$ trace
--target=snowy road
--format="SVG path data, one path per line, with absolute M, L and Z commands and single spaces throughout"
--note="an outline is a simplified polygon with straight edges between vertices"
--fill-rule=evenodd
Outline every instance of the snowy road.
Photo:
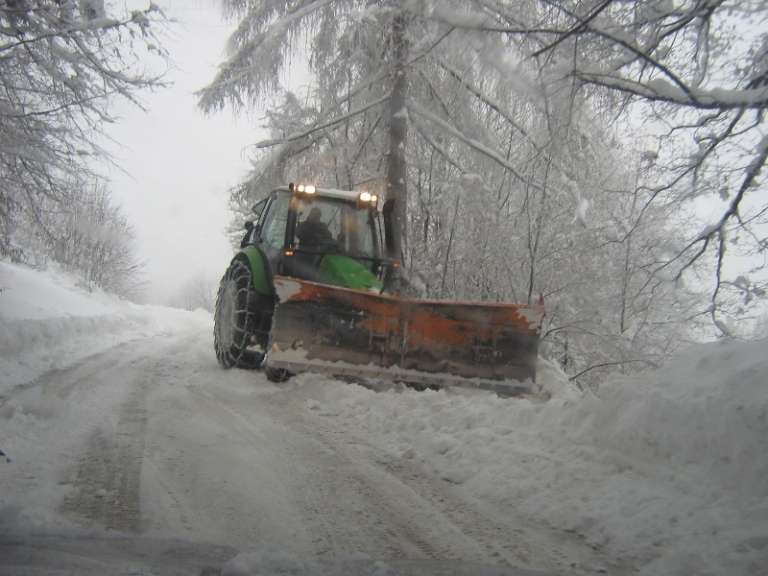
M 238 550 L 273 549 L 301 558 L 340 559 L 362 555 L 376 559 L 449 559 L 524 567 L 551 573 L 584 574 L 607 570 L 614 574 L 630 571 L 613 563 L 577 534 L 522 520 L 513 508 L 495 511 L 455 490 L 452 484 L 408 458 L 396 457 L 377 448 L 348 422 L 319 414 L 313 399 L 316 389 L 309 378 L 276 387 L 257 372 L 223 371 L 215 363 L 208 324 L 179 334 L 135 340 L 82 360 L 69 368 L 48 373 L 29 384 L 14 388 L 0 402 L 0 416 L 27 425 L 28 451 L 23 448 L 23 431 L 15 447 L 14 462 L 0 482 L 5 493 L 19 494 L 15 513 L 33 526 L 105 529 L 146 536 L 226 545 Z

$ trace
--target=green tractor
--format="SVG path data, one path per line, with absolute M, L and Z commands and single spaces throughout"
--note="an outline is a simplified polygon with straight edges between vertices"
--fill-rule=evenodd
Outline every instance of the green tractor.
M 517 381 L 509 385 L 520 393 L 534 377 L 543 306 L 456 302 L 410 299 L 387 293 L 388 281 L 400 263 L 388 257 L 389 210 L 380 213 L 376 195 L 366 192 L 335 190 L 293 184 L 277 188 L 252 208 L 257 218 L 246 223 L 241 247 L 221 280 L 215 311 L 214 346 L 218 362 L 224 367 L 263 368 L 271 381 L 283 381 L 294 373 L 308 371 L 360 378 L 385 378 L 429 386 L 464 385 L 497 388 L 500 382 Z

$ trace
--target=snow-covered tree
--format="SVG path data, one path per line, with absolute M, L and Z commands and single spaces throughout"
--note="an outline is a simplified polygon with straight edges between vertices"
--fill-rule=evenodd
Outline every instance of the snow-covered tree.
M 233 193 L 233 206 L 245 210 L 275 183 L 308 178 L 349 188 L 365 186 L 394 199 L 402 213 L 397 255 L 429 296 L 529 302 L 544 294 L 548 310 L 545 343 L 576 374 L 592 375 L 599 367 L 630 369 L 658 363 L 688 337 L 687 328 L 704 310 L 698 289 L 692 289 L 700 271 L 691 254 L 690 229 L 683 226 L 682 206 L 694 193 L 676 165 L 659 168 L 661 152 L 624 127 L 642 118 L 654 128 L 661 124 L 658 106 L 687 106 L 684 102 L 660 101 L 640 91 L 633 95 L 641 104 L 633 106 L 623 83 L 600 82 L 601 75 L 637 74 L 639 82 L 654 85 L 647 66 L 637 66 L 630 35 L 673 44 L 666 53 L 673 63 L 680 59 L 678 43 L 691 47 L 688 26 L 701 26 L 704 3 L 719 12 L 721 3 L 686 2 L 653 20 L 645 8 L 668 3 L 450 0 L 369 2 L 346 0 L 223 0 L 227 13 L 240 22 L 230 41 L 230 53 L 215 80 L 201 93 L 201 106 L 210 112 L 229 103 L 237 108 L 266 108 L 270 138 L 256 145 L 266 151 L 258 158 L 252 178 Z M 280 81 L 292 60 L 307 55 L 313 80 L 307 91 L 295 95 L 282 89 Z M 675 23 L 685 29 L 674 43 L 648 31 Z M 672 134 L 691 129 L 681 115 Z M 615 27 L 610 40 L 601 34 L 603 24 Z
M 765 111 L 768 105 L 768 4 L 757 0 L 675 1 L 552 0 L 537 3 L 537 11 L 524 11 L 515 3 L 487 2 L 475 13 L 476 18 L 460 25 L 474 30 L 504 35 L 528 46 L 529 58 L 548 71 L 552 83 L 574 87 L 600 105 L 605 115 L 630 126 L 624 136 L 642 139 L 646 159 L 654 167 L 638 185 L 642 198 L 637 217 L 642 221 L 653 206 L 670 206 L 689 215 L 691 207 L 716 204 L 720 210 L 705 226 L 680 228 L 682 242 L 650 267 L 654 277 L 679 279 L 703 261 L 712 270 L 710 318 L 724 335 L 734 332 L 722 314 L 743 314 L 746 305 L 765 294 L 764 262 L 766 243 L 765 167 L 768 151 Z M 728 252 L 755 262 L 750 272 L 729 273 Z
M 154 39 L 152 23 L 161 17 L 158 9 L 147 1 L 148 9 L 113 15 L 101 0 L 0 0 L 0 253 L 11 252 L 14 241 L 14 222 L 35 222 L 42 234 L 55 232 L 46 229 L 45 210 L 64 209 L 77 199 L 83 184 L 92 174 L 93 158 L 103 155 L 95 134 L 112 120 L 107 107 L 111 98 L 120 97 L 136 102 L 136 91 L 157 84 L 159 79 L 145 75 L 142 59 L 148 52 L 163 53 Z
M 102 183 L 82 183 L 78 186 L 75 182 L 69 184 L 68 189 L 78 191 L 69 202 L 42 199 L 38 205 L 37 220 L 27 219 L 28 213 L 24 213 L 14 222 L 18 229 L 15 238 L 26 250 L 26 259 L 30 264 L 45 265 L 50 258 L 70 273 L 79 278 L 84 287 L 91 289 L 95 287 L 126 297 L 137 297 L 143 288 L 142 274 L 144 265 L 136 255 L 136 234 L 119 205 L 115 203 L 108 188 Z
M 468 35 L 433 19 L 432 14 L 418 3 L 407 1 L 363 2 L 351 0 L 309 2 L 224 0 L 224 5 L 229 14 L 241 21 L 230 41 L 230 56 L 211 85 L 202 93 L 201 104 L 205 110 L 214 110 L 229 102 L 236 107 L 258 105 L 280 92 L 279 76 L 302 50 L 311 55 L 308 61 L 318 83 L 305 103 L 289 94 L 284 106 L 294 110 L 288 123 L 275 124 L 279 133 L 260 147 L 284 147 L 274 158 L 310 153 L 321 160 L 312 176 L 330 175 L 349 188 L 363 183 L 386 193 L 389 208 L 394 210 L 395 231 L 392 255 L 406 256 L 408 192 L 407 149 L 410 143 L 411 116 L 418 113 L 426 123 L 443 123 L 462 138 L 471 118 L 434 117 L 430 111 L 434 103 L 433 84 L 448 74 L 441 65 L 441 54 L 464 54 Z M 486 39 L 491 48 L 501 50 L 506 41 L 501 37 Z M 443 2 L 462 12 L 468 2 Z M 470 53 L 476 56 L 488 47 L 478 46 Z M 289 126 L 296 131 L 285 132 Z

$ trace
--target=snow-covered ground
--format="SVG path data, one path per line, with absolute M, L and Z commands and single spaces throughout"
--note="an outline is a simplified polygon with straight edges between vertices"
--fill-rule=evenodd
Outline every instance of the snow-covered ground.
M 88 292 L 78 287 L 73 279 L 65 274 L 50 270 L 44 272 L 0 261 L 0 396 L 11 387 L 30 381 L 51 370 L 66 367 L 80 359 L 128 341 L 155 335 L 175 333 L 181 327 L 199 326 L 209 320 L 206 312 L 191 314 L 170 308 L 151 306 L 140 306 L 99 291 Z
M 552 399 L 502 399 L 477 391 L 416 392 L 405 388 L 376 392 L 307 373 L 277 387 L 257 372 L 219 370 L 211 350 L 211 316 L 121 302 L 105 295 L 84 293 L 62 276 L 0 263 L 0 446 L 13 458 L 0 464 L 0 548 L 5 533 L 29 544 L 38 562 L 59 563 L 61 556 L 46 556 L 47 542 L 75 530 L 99 530 L 227 546 L 207 549 L 232 574 L 261 573 L 265 566 L 295 568 L 340 558 L 461 560 L 474 563 L 520 566 L 554 574 L 765 575 L 768 562 L 768 342 L 726 342 L 697 347 L 658 372 L 606 382 L 597 395 L 578 393 L 556 368 L 542 361 L 538 380 L 552 395 Z M 112 542 L 95 549 L 100 561 L 121 547 Z M 7 558 L 30 558 L 6 546 Z M 17 564 L 5 569 L 0 558 L 0 574 L 16 573 Z M 376 563 L 369 573 L 392 573 Z
M 497 511 L 515 510 L 529 518 L 585 536 L 588 541 L 639 567 L 642 574 L 768 574 L 768 342 L 720 343 L 698 346 L 658 372 L 629 378 L 615 378 L 601 386 L 599 396 L 565 393 L 543 403 L 535 400 L 508 401 L 490 396 L 434 392 L 376 393 L 305 375 L 297 380 L 315 389 L 308 406 L 322 416 L 347 421 L 352 429 L 363 429 L 369 439 L 399 458 L 423 462 L 468 498 L 475 498 Z M 550 368 L 544 378 L 553 378 L 557 372 Z

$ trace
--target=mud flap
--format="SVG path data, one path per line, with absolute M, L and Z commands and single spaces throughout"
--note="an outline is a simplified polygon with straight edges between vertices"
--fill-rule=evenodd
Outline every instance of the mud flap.
M 296 373 L 310 371 L 342 376 L 396 380 L 427 386 L 446 386 L 457 385 L 489 389 L 510 394 L 529 392 L 535 377 L 540 323 L 543 316 L 543 306 L 402 299 L 376 293 L 358 291 L 275 275 L 274 282 L 279 301 L 273 317 L 270 345 L 266 360 L 268 366 Z

